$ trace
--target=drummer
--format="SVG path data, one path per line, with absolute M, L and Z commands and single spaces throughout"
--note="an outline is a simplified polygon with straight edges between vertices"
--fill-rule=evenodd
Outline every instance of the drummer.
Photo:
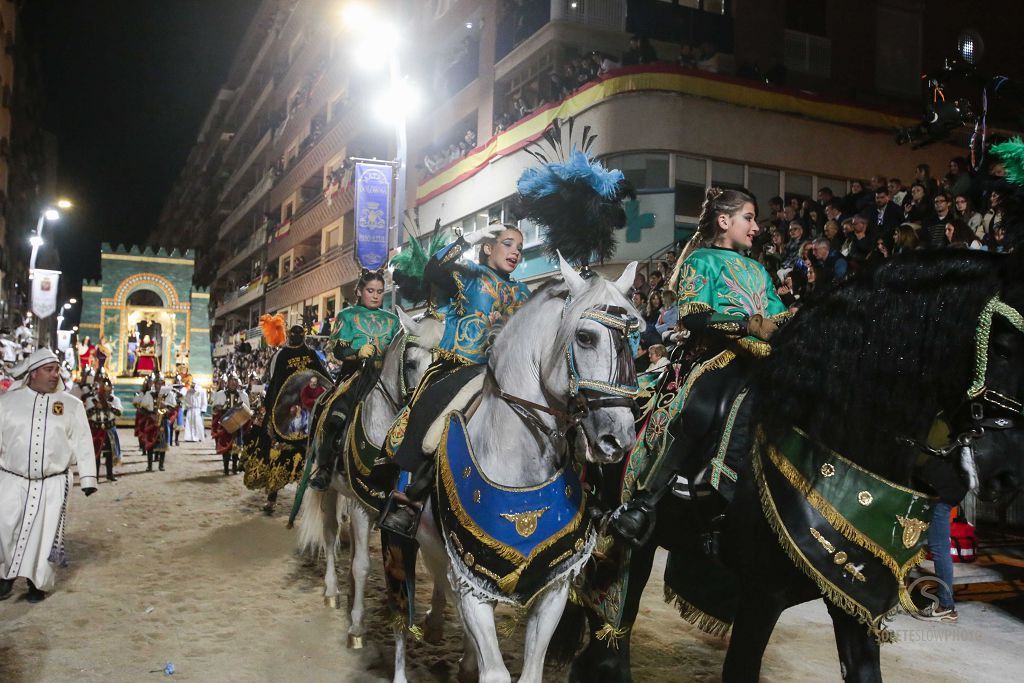
M 226 388 L 214 392 L 212 399 L 212 427 L 211 432 L 215 442 L 216 450 L 222 457 L 224 475 L 239 473 L 239 449 L 244 440 L 245 424 L 232 434 L 221 425 L 222 419 L 231 417 L 231 413 L 244 409 L 245 413 L 251 415 L 249 397 L 246 391 L 239 387 L 239 378 L 234 374 L 230 374 L 227 379 Z

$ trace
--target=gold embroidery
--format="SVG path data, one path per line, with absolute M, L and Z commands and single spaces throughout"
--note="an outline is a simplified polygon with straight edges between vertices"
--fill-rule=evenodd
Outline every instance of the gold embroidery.
M 844 564 L 848 559 L 848 555 L 844 551 L 840 551 L 834 554 L 833 560 L 835 564 L 840 565 Z
M 518 513 L 501 513 L 500 516 L 510 522 L 514 523 L 516 531 L 521 537 L 528 538 L 536 531 L 539 519 L 549 508 L 545 507 L 543 509 Z
M 921 534 L 929 527 L 929 523 L 917 519 L 904 517 L 897 514 L 897 520 L 903 528 L 902 537 L 902 542 L 905 548 L 909 549 L 915 546 L 918 542 Z
M 833 477 L 836 471 L 835 468 L 832 464 L 828 463 L 821 464 L 820 471 L 821 475 L 825 477 Z
M 866 582 L 866 578 L 853 564 L 848 562 L 843 568 L 844 570 L 856 579 L 861 582 Z
M 858 495 L 858 502 L 865 507 L 870 506 L 873 501 L 873 497 L 871 493 L 865 490 L 866 491 L 861 491 Z

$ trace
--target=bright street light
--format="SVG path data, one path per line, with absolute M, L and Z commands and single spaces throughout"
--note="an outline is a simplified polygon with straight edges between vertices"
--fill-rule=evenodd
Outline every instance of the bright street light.
M 68 209 L 74 207 L 71 201 L 62 198 L 57 201 L 57 207 L 61 209 Z
M 34 248 L 37 249 L 43 245 L 44 241 L 42 237 L 37 234 L 32 234 L 29 238 L 30 245 Z
M 423 99 L 419 89 L 407 79 L 403 79 L 379 95 L 373 103 L 373 114 L 383 122 L 393 125 L 416 113 L 422 104 Z
M 44 213 L 46 220 L 52 221 L 56 221 L 60 219 L 60 213 L 56 209 L 52 208 L 47 208 Z
M 70 304 L 77 304 L 77 299 L 75 298 L 70 298 L 69 301 Z
M 63 305 L 63 309 L 69 309 L 71 308 L 71 304 L 69 303 L 64 303 Z

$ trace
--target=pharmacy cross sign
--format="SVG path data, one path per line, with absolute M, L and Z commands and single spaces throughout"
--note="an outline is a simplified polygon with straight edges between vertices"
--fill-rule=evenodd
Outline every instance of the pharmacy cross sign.
M 638 200 L 633 199 L 624 202 L 623 205 L 626 217 L 626 242 L 631 243 L 641 242 L 642 230 L 651 228 L 655 225 L 656 215 L 652 213 L 640 213 L 640 204 Z

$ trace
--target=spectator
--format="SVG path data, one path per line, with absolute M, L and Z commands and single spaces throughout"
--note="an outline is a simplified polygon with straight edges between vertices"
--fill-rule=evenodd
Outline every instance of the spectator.
M 782 253 L 782 270 L 791 269 L 796 266 L 797 262 L 801 257 L 801 249 L 805 241 L 803 224 L 795 220 L 790 222 L 788 231 L 789 239 Z
M 904 207 L 904 221 L 917 223 L 920 225 L 931 225 L 935 219 L 935 214 L 933 206 L 930 200 L 930 195 L 925 185 L 919 181 L 915 181 L 910 188 L 909 197 Z
M 992 252 L 1001 253 L 1006 251 L 1006 234 L 1005 229 L 1002 225 L 998 225 L 990 232 L 985 235 L 984 245 L 987 250 Z
M 936 215 L 933 223 L 926 228 L 926 248 L 941 248 L 947 245 L 946 232 L 946 225 L 952 218 L 952 197 L 947 191 L 940 191 L 935 197 L 933 201 Z
M 846 259 L 833 248 L 829 238 L 821 237 L 814 241 L 813 246 L 814 263 L 820 265 L 823 285 L 840 281 L 846 277 L 848 266 Z
M 720 55 L 714 43 L 709 40 L 704 40 L 701 45 L 697 57 L 697 68 L 703 71 L 716 73 L 721 72 Z
M 962 221 L 958 219 L 954 219 L 946 223 L 945 230 L 945 237 L 948 247 L 957 248 L 965 248 L 977 250 L 982 249 L 982 244 L 976 237 L 974 232 Z
M 891 201 L 887 187 L 883 185 L 878 187 L 874 191 L 875 205 L 869 214 L 869 220 L 873 230 L 879 235 L 889 235 L 903 220 L 902 211 Z
M 659 290 L 652 290 L 648 298 L 646 306 L 644 310 L 644 317 L 646 324 L 646 328 L 648 332 L 658 332 L 656 328 L 659 321 L 664 311 L 663 297 Z
M 938 192 L 938 183 L 930 174 L 930 167 L 927 163 L 917 164 L 915 178 L 916 182 L 920 183 L 924 188 L 927 196 L 932 197 Z
M 918 227 L 916 223 L 903 223 L 894 230 L 894 236 L 892 254 L 897 255 L 919 249 Z
M 823 229 L 823 237 L 829 241 L 831 249 L 838 253 L 842 246 L 843 238 L 839 224 L 836 220 L 828 220 Z
M 962 157 L 955 157 L 949 161 L 949 171 L 944 179 L 944 183 L 947 187 L 948 191 L 952 196 L 965 195 L 970 192 L 971 182 L 971 177 L 967 170 L 968 166 L 966 159 Z
M 857 215 L 852 220 L 853 234 L 850 243 L 849 250 L 846 257 L 851 267 L 856 269 L 864 265 L 876 250 L 876 241 L 868 230 L 869 220 L 865 215 Z
M 679 47 L 679 52 L 677 58 L 677 64 L 682 67 L 687 68 L 696 68 L 697 62 L 698 51 L 693 48 L 693 46 L 686 42 L 682 42 Z
M 793 270 L 785 275 L 783 282 L 777 289 L 778 295 L 788 310 L 794 310 L 799 307 L 807 281 L 807 277 L 805 271 L 799 270 Z
M 831 188 L 826 186 L 819 189 L 817 195 L 818 203 L 823 206 L 827 206 L 834 198 L 834 194 Z
M 903 186 L 902 181 L 898 178 L 891 178 L 888 180 L 887 187 L 891 200 L 896 206 L 901 207 L 903 206 L 905 197 L 907 196 L 907 188 Z
M 984 237 L 983 217 L 979 212 L 975 211 L 969 196 L 962 194 L 955 195 L 954 208 L 954 214 L 956 218 L 963 221 L 975 234 L 980 239 Z
M 664 276 L 660 269 L 654 269 L 648 277 L 648 283 L 649 291 L 653 293 L 661 290 L 664 286 Z
M 629 44 L 629 49 L 623 55 L 621 61 L 623 66 L 637 65 L 653 63 L 658 60 L 655 51 L 646 37 L 637 35 L 633 35 L 630 39 Z
M 1002 189 L 991 189 L 989 196 L 989 210 L 983 218 L 983 228 L 984 234 L 989 235 L 1002 223 L 1002 215 L 1003 211 L 1002 198 L 1006 191 Z
M 873 198 L 867 193 L 862 182 L 858 180 L 852 180 L 850 186 L 850 192 L 843 198 L 843 213 L 847 215 L 854 215 L 868 209 Z

